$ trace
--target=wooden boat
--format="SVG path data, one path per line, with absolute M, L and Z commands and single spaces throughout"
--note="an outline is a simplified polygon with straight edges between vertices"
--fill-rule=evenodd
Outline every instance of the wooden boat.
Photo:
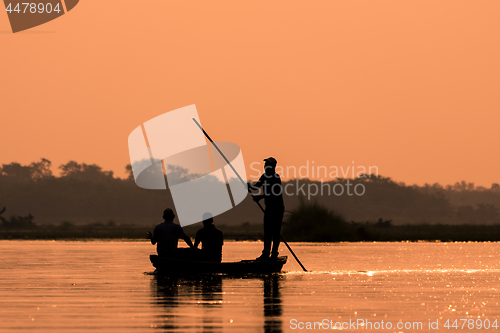
M 157 273 L 161 274 L 174 275 L 194 274 L 203 273 L 224 273 L 233 275 L 253 273 L 273 273 L 280 272 L 283 266 L 287 261 L 287 256 L 281 256 L 274 260 L 259 261 L 255 260 L 244 260 L 237 262 L 220 262 L 222 263 L 212 262 L 187 260 L 164 257 L 160 257 L 156 255 L 150 255 L 151 262 L 156 269 Z

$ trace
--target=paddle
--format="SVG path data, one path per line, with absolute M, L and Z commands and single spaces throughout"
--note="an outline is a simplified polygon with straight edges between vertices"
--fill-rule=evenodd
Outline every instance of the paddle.
M 194 117 L 193 120 L 207 138 L 213 145 L 219 153 L 231 168 L 236 175 L 243 184 L 245 186 L 247 186 L 246 182 L 243 181 L 243 180 L 236 170 L 222 152 L 210 137 L 206 131 L 200 125 Z M 304 267 L 289 245 L 281 234 L 280 235 L 281 239 L 283 242 L 287 247 L 297 262 L 306 273 L 307 271 L 305 267 Z M 266 211 L 264 209 L 259 202 L 256 202 L 263 213 L 264 212 Z M 250 189 L 247 190 L 250 192 Z

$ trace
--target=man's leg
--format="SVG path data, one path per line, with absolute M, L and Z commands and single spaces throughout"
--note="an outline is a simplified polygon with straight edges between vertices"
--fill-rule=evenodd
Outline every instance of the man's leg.
M 271 218 L 269 213 L 264 213 L 264 248 L 262 252 L 262 255 L 257 259 L 263 259 L 268 258 L 271 250 L 271 244 L 273 233 L 272 226 L 273 228 L 272 222 L 272 218 Z
M 272 224 L 273 222 L 273 230 L 272 239 L 273 243 L 272 250 L 272 257 L 277 257 L 279 253 L 278 252 L 280 242 L 281 238 L 281 226 L 284 213 L 280 211 L 275 214 L 274 213 Z

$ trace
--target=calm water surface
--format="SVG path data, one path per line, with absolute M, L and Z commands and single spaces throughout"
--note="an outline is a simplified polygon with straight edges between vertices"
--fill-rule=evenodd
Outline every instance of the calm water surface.
M 462 331 L 460 319 L 474 319 L 473 329 L 467 331 L 500 331 L 493 326 L 495 319 L 500 320 L 500 243 L 394 243 L 290 244 L 310 272 L 304 274 L 283 247 L 282 254 L 289 255 L 289 261 L 284 267 L 284 273 L 270 276 L 247 276 L 235 278 L 220 275 L 191 278 L 162 279 L 150 274 L 153 270 L 148 257 L 155 249 L 147 242 L 101 241 L 0 241 L 0 332 L 168 332 L 296 332 L 316 322 L 338 323 L 361 320 L 370 321 L 372 326 L 344 327 L 346 331 L 399 332 L 436 332 L 427 326 L 438 319 L 439 331 Z M 227 242 L 224 248 L 224 261 L 254 258 L 260 254 L 262 244 L 251 242 Z M 396 329 L 397 322 L 406 323 L 422 322 L 422 327 Z M 443 327 L 449 318 L 451 325 L 457 318 L 459 329 Z M 382 320 L 394 327 L 375 328 Z M 316 323 L 316 332 L 324 331 L 327 326 Z M 491 325 L 488 330 L 484 328 L 487 319 Z

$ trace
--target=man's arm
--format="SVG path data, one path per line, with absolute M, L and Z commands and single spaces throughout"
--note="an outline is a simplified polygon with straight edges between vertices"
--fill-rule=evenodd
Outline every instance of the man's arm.
M 196 248 L 198 248 L 199 243 L 200 245 L 201 240 L 200 229 L 196 234 L 194 246 Z
M 259 179 L 259 181 L 252 185 L 252 183 L 250 182 L 247 183 L 249 189 L 254 190 L 258 190 L 262 185 L 262 184 Z
M 260 195 L 254 194 L 250 191 L 250 189 L 257 190 L 263 185 L 262 177 L 260 178 L 258 182 L 253 185 L 249 182 L 248 185 L 248 192 L 255 202 L 259 202 L 263 197 L 264 199 L 264 195 Z
M 182 233 L 180 236 L 180 238 L 182 238 L 190 248 L 194 248 L 194 246 L 189 236 L 187 236 L 182 228 L 180 229 Z
M 155 236 L 151 234 L 152 233 L 148 231 L 146 234 L 146 238 L 151 240 L 152 245 L 155 245 L 156 244 L 156 240 Z
M 194 246 L 189 236 L 185 235 L 184 241 L 185 241 L 187 245 L 191 248 L 194 248 Z
M 253 201 L 258 202 L 266 196 L 262 195 L 250 195 L 253 197 Z
M 265 175 L 264 173 L 256 183 L 252 185 L 252 183 L 250 182 L 247 183 L 249 189 L 256 190 L 258 190 L 263 184 L 263 176 Z

